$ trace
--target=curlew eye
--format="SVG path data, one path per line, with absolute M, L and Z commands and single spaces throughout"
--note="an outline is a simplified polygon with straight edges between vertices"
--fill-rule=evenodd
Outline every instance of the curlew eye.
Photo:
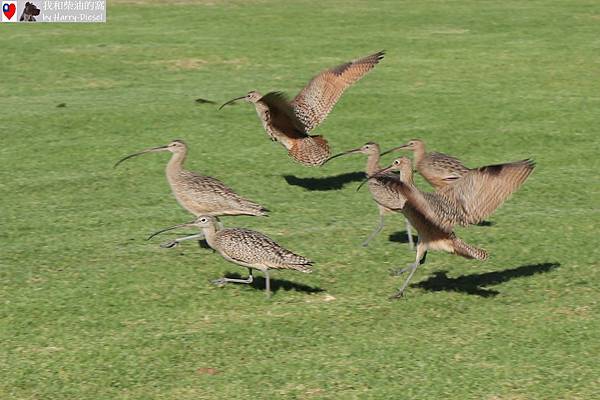
M 207 219 L 205 218 L 201 218 L 200 221 L 202 223 L 206 223 L 207 221 Z

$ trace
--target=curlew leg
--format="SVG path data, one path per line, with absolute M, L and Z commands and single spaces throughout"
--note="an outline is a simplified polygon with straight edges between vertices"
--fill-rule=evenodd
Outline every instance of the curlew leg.
M 266 269 L 263 271 L 265 276 L 266 282 L 266 290 L 267 298 L 270 298 L 271 296 L 270 283 L 270 278 L 268 269 Z
M 379 223 L 378 225 L 365 241 L 361 244 L 363 247 L 367 247 L 369 243 L 376 235 L 380 233 L 384 226 L 384 218 L 383 214 L 380 213 L 380 218 Z
M 160 247 L 167 248 L 172 248 L 178 246 L 180 242 L 188 240 L 192 240 L 196 239 L 201 240 L 205 238 L 203 233 L 199 233 L 197 234 L 191 235 L 184 237 L 165 242 L 160 244 Z
M 424 243 L 423 244 L 420 240 L 417 245 L 417 253 L 416 257 L 415 262 L 411 264 L 406 268 L 400 271 L 402 272 L 406 271 L 410 271 L 409 275 L 404 282 L 402 286 L 397 292 L 389 298 L 398 298 L 402 297 L 404 292 L 414 273 L 418 267 L 424 260 L 427 249 Z
M 409 219 L 405 219 L 406 225 L 406 229 L 408 237 L 409 248 L 412 250 L 414 249 L 414 244 L 412 234 L 412 228 L 408 220 Z
M 249 269 L 248 267 L 249 275 L 247 279 L 226 278 L 226 277 L 219 278 L 210 282 L 218 286 L 222 286 L 228 283 L 232 283 L 251 284 L 253 281 L 253 271 L 250 267 Z

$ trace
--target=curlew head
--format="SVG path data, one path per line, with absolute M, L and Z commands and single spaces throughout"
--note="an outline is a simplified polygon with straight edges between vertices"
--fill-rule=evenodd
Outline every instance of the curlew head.
M 395 159 L 390 166 L 386 167 L 376 173 L 381 174 L 392 171 L 400 171 L 401 173 L 407 171 L 411 171 L 412 173 L 412 164 L 411 160 L 407 157 L 400 157 L 402 158 Z
M 401 180 L 408 176 L 412 177 L 412 163 L 410 159 L 406 157 L 400 157 L 402 158 L 395 159 L 390 166 L 383 168 L 371 175 L 366 177 L 357 188 L 357 191 L 369 180 L 385 174 L 392 171 L 400 171 L 401 175 Z
M 189 227 L 208 228 L 214 226 L 218 223 L 218 219 L 213 216 L 202 215 L 197 217 L 194 221 L 189 222 L 172 226 L 158 231 L 150 235 L 146 240 L 149 240 L 155 236 L 164 232 L 172 230 L 179 228 Z
M 370 155 L 375 154 L 379 154 L 380 149 L 378 144 L 373 142 L 368 142 L 362 146 L 358 148 L 339 153 L 330 157 L 323 162 L 324 164 L 333 159 L 344 155 L 360 153 Z
M 127 156 L 119 160 L 114 166 L 115 169 L 120 163 L 126 160 L 146 153 L 155 152 L 159 152 L 168 151 L 172 153 L 187 153 L 187 147 L 186 143 L 182 140 L 174 140 L 168 144 L 168 145 L 150 148 L 141 151 Z
M 422 140 L 418 139 L 413 139 L 403 145 L 393 148 L 382 153 L 380 154 L 383 155 L 399 150 L 408 150 L 413 151 L 421 149 L 424 149 L 425 144 Z
M 253 91 L 248 92 L 246 95 L 232 99 L 223 104 L 219 107 L 219 111 L 220 110 L 225 106 L 233 103 L 239 100 L 243 100 L 247 102 L 253 103 L 253 104 L 260 100 L 263 96 L 258 92 L 253 90 Z

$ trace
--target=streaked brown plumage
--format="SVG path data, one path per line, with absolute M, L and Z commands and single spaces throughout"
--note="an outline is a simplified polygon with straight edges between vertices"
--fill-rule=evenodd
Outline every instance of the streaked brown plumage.
M 398 181 L 399 177 L 395 174 L 391 173 L 381 173 L 376 176 L 374 176 L 381 168 L 379 164 L 380 156 L 380 149 L 379 145 L 373 142 L 369 142 L 359 148 L 340 153 L 329 158 L 327 161 L 343 155 L 361 153 L 367 155 L 366 175 L 374 178 L 367 180 L 369 190 L 378 207 L 380 217 L 378 226 L 375 229 L 362 244 L 362 246 L 368 246 L 369 242 L 381 231 L 384 225 L 384 216 L 393 212 L 399 212 L 404 206 L 406 199 L 395 189 L 394 182 Z M 409 245 L 411 249 L 414 247 L 410 225 L 407 220 L 406 225 Z
M 406 144 L 386 151 L 382 155 L 401 149 L 410 150 L 414 152 L 414 164 L 417 171 L 437 190 L 442 189 L 455 182 L 470 171 L 471 169 L 466 167 L 460 160 L 452 156 L 443 153 L 435 152 L 426 153 L 424 141 L 418 139 L 414 139 Z
M 312 166 L 321 165 L 331 154 L 328 142 L 321 136 L 312 136 L 307 134 L 324 121 L 346 89 L 360 79 L 378 63 L 384 56 L 384 51 L 376 53 L 338 66 L 324 71 L 314 77 L 291 102 L 280 92 L 271 92 L 263 96 L 258 91 L 251 91 L 247 95 L 225 102 L 221 107 L 241 99 L 253 103 L 266 132 L 272 140 L 280 142 L 288 151 L 288 155 L 301 164 Z
M 264 216 L 269 211 L 260 205 L 240 196 L 220 181 L 211 177 L 197 174 L 182 167 L 187 155 L 187 145 L 182 140 L 175 140 L 165 146 L 151 148 L 125 157 L 118 161 L 115 166 L 132 157 L 151 152 L 169 151 L 173 154 L 166 167 L 166 174 L 168 182 L 179 204 L 188 211 L 196 216 L 201 215 L 221 216 L 226 215 L 243 215 Z
M 486 251 L 469 245 L 454 235 L 453 229 L 457 224 L 464 225 L 477 223 L 492 213 L 515 191 L 521 186 L 534 169 L 534 163 L 530 160 L 487 166 L 471 170 L 456 183 L 434 193 L 422 192 L 414 184 L 412 178 L 412 164 L 408 158 L 403 157 L 394 161 L 392 165 L 379 171 L 376 175 L 398 169 L 401 173 L 400 180 L 394 184 L 396 190 L 407 199 L 402 211 L 419 235 L 416 259 L 415 263 L 399 272 L 411 271 L 395 298 L 401 296 L 419 264 L 423 262 L 427 250 L 441 250 L 467 257 L 485 261 L 488 255 Z
M 260 270 L 266 277 L 266 293 L 270 297 L 270 283 L 269 270 L 274 269 L 280 270 L 284 269 L 308 273 L 312 272 L 311 267 L 313 262 L 284 248 L 262 233 L 244 228 L 220 228 L 216 217 L 204 215 L 191 222 L 164 229 L 151 235 L 148 239 L 162 232 L 182 227 L 196 227 L 201 229 L 202 233 L 210 247 L 217 251 L 228 261 L 249 268 L 249 277 L 245 279 L 221 278 L 213 282 L 220 285 L 228 283 L 251 283 L 253 279 L 253 269 Z M 178 241 L 172 241 L 174 246 Z

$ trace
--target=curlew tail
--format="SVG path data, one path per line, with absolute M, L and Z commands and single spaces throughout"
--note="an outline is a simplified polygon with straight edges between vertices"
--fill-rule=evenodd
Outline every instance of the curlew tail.
M 483 261 L 488 258 L 488 253 L 484 250 L 470 245 L 463 241 L 459 238 L 453 235 L 452 240 L 452 246 L 454 249 L 455 254 L 456 254 L 469 259 L 475 259 Z
M 309 136 L 305 138 L 295 140 L 288 151 L 288 155 L 293 158 L 297 162 L 307 166 L 320 166 L 330 157 L 331 153 L 329 145 L 326 139 L 321 136 Z
M 300 272 L 307 273 L 311 273 L 313 272 L 311 268 L 310 269 L 311 264 L 291 264 L 290 263 L 289 268 Z

